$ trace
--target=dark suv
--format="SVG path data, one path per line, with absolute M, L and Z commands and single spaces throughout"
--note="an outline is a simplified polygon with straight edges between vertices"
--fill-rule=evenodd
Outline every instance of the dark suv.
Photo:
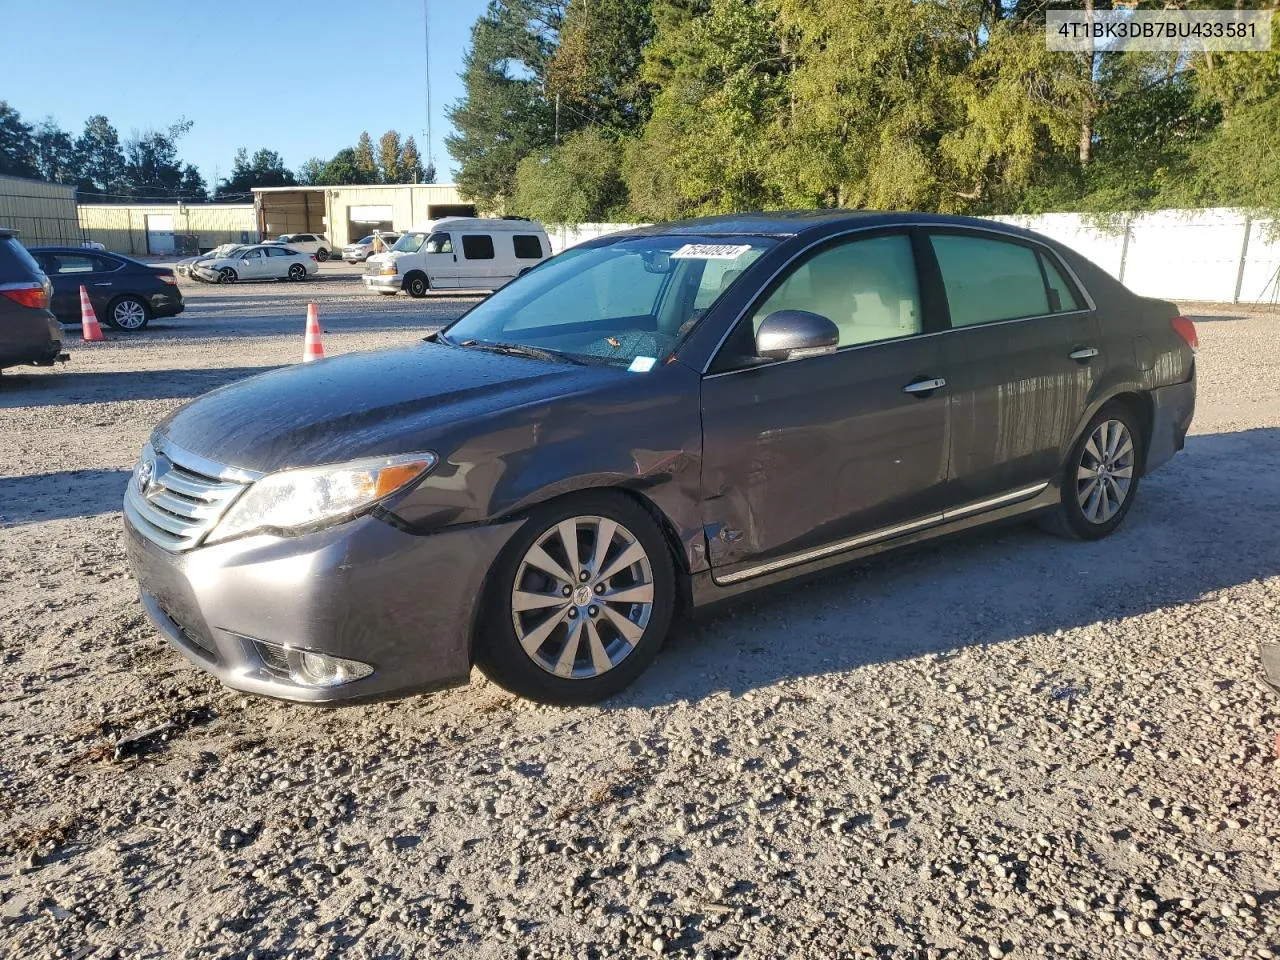
M 49 308 L 52 291 L 50 282 L 36 262 L 18 240 L 15 230 L 0 226 L 0 368 L 19 365 L 49 365 L 68 356 L 62 352 L 62 329 Z

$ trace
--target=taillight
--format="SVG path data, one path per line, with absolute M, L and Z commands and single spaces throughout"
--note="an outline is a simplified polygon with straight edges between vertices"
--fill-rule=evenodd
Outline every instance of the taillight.
M 1 290 L 0 293 L 12 301 L 22 306 L 35 309 L 48 308 L 49 300 L 47 292 L 43 285 L 35 285 L 35 286 Z
M 158 274 L 158 279 L 162 282 L 172 285 L 176 285 L 177 281 L 175 276 L 171 274 Z
M 310 255 L 310 259 L 313 261 L 317 261 L 317 257 L 314 255 Z
M 1194 324 L 1191 320 L 1183 316 L 1177 316 L 1170 321 L 1172 329 L 1181 336 L 1191 348 L 1194 352 L 1199 347 L 1198 336 Z

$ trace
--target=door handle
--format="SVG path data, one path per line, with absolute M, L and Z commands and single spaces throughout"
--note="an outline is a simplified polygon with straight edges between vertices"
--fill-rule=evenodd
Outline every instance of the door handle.
M 1078 362 L 1084 362 L 1098 356 L 1099 352 L 1098 348 L 1088 347 L 1078 347 L 1069 354 L 1070 358 Z
M 113 285 L 113 283 L 109 281 L 107 282 L 96 282 L 91 285 L 101 287 L 108 287 Z
M 908 384 L 902 388 L 904 393 L 919 395 L 924 395 L 932 392 L 945 386 L 947 381 L 943 378 L 931 378 L 915 381 Z

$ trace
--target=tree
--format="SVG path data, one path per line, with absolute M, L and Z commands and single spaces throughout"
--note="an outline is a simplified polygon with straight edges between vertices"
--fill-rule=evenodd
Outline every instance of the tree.
M 433 183 L 435 179 L 434 165 L 425 171 L 414 136 L 408 136 L 405 141 L 401 150 L 399 161 L 400 174 L 402 183 Z
M 277 152 L 264 148 L 258 149 L 250 158 L 245 148 L 239 148 L 235 154 L 231 176 L 218 185 L 215 198 L 224 200 L 232 198 L 245 199 L 254 187 L 295 186 L 298 182 L 290 170 L 285 167 L 282 159 Z
M 191 188 L 195 196 L 191 199 L 203 199 L 207 191 L 199 172 L 189 164 L 180 163 L 177 154 L 177 142 L 191 127 L 191 121 L 182 120 L 169 127 L 167 131 L 148 130 L 141 132 L 135 131 L 123 145 L 125 192 L 132 197 L 144 199 L 188 199 L 184 186 Z
M 20 114 L 5 101 L 0 100 L 0 174 L 20 176 L 36 176 L 38 172 L 32 160 L 34 147 L 32 127 L 22 121 Z
M 653 87 L 642 78 L 643 52 L 655 33 L 650 0 L 569 0 L 560 32 L 558 46 L 548 68 L 547 81 L 549 94 L 561 98 L 561 113 L 572 113 L 574 128 L 585 122 L 596 125 L 615 136 L 635 130 L 648 118 Z
M 552 0 L 491 0 L 486 11 L 473 26 L 471 47 L 464 60 L 464 95 L 447 112 L 456 132 L 446 138 L 446 146 L 458 164 L 457 180 L 462 194 L 487 210 L 499 210 L 514 193 L 517 163 L 531 152 L 553 144 L 555 133 L 555 108 L 544 94 L 548 65 L 555 50 L 555 40 L 563 14 L 561 4 Z
M 36 176 L 50 182 L 66 184 L 75 183 L 78 178 L 74 141 L 70 135 L 59 127 L 51 117 L 47 117 L 34 128 L 32 136 L 33 146 L 32 158 Z
M 81 192 L 97 197 L 98 202 L 123 199 L 125 187 L 124 176 L 125 160 L 117 131 L 104 115 L 93 115 L 86 120 L 83 131 L 75 143 L 75 164 L 79 172 L 78 186 Z
M 325 164 L 321 173 L 314 182 L 319 185 L 347 185 L 371 182 L 363 178 L 364 174 L 357 166 L 355 152 L 353 148 L 348 147 L 341 150 Z
M 321 182 L 326 164 L 320 157 L 311 157 L 300 166 L 297 171 L 297 176 L 299 183 L 307 185 L 314 185 Z
M 355 163 L 361 179 L 357 182 L 366 183 L 379 183 L 379 173 L 374 153 L 373 143 L 368 132 L 364 131 L 360 135 L 354 151 Z
M 518 165 L 515 194 L 511 205 L 513 213 L 552 223 L 608 222 L 625 215 L 627 195 L 621 172 L 621 148 L 616 141 L 595 128 L 588 128 L 573 135 L 560 146 L 524 158 Z
M 406 182 L 402 178 L 400 166 L 402 147 L 398 132 L 394 130 L 389 130 L 380 137 L 378 144 L 378 162 L 380 169 L 381 181 L 390 184 Z

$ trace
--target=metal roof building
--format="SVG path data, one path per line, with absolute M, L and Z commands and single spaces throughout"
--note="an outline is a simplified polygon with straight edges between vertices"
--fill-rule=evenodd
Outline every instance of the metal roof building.
M 477 208 L 461 198 L 454 184 L 428 184 L 400 185 L 388 184 L 355 186 L 295 186 L 252 189 L 257 227 L 263 238 L 293 233 L 323 233 L 338 248 L 377 230 L 404 232 L 417 224 L 447 216 L 474 216 Z

